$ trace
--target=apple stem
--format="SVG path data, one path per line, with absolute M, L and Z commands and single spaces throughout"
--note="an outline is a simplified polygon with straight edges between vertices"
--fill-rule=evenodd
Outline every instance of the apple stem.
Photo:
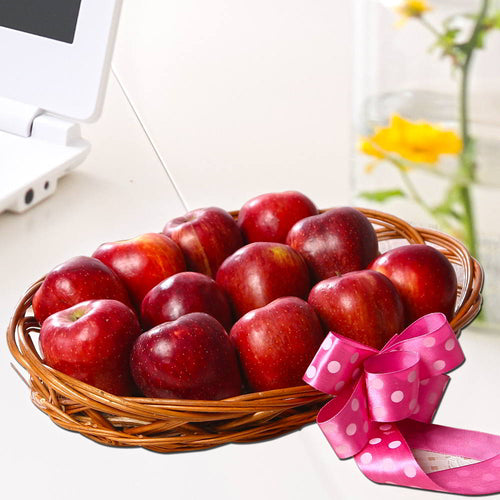
M 74 322 L 78 321 L 81 317 L 83 317 L 86 313 L 84 310 L 78 309 L 71 314 L 71 320 Z

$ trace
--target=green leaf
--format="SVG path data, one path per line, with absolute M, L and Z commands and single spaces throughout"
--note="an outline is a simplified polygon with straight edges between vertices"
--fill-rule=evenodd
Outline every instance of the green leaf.
M 457 40 L 461 34 L 461 30 L 457 28 L 444 25 L 444 30 L 436 39 L 434 43 L 430 48 L 431 52 L 435 50 L 441 53 L 441 57 L 451 57 L 455 61 L 460 61 L 463 56 L 461 46 L 457 41 Z
M 448 51 L 448 50 L 452 49 L 455 43 L 456 39 L 460 32 L 460 30 L 453 28 L 447 28 L 443 33 L 439 35 L 434 44 L 431 48 L 440 48 L 444 51 Z
M 390 199 L 398 197 L 406 197 L 406 195 L 400 188 L 394 188 L 396 189 L 383 190 L 364 192 L 359 193 L 360 197 L 370 201 L 374 201 L 380 203 L 386 202 Z
M 489 16 L 486 17 L 483 22 L 483 29 L 487 30 L 494 29 L 500 29 L 500 10 L 495 12 Z
M 500 29 L 500 11 L 499 11 L 493 16 L 492 17 L 492 24 L 495 29 Z

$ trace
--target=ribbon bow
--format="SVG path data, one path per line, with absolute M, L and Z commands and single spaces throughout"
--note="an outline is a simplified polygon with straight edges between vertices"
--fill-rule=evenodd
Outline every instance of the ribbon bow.
M 500 491 L 500 437 L 429 424 L 437 409 L 450 378 L 445 374 L 460 365 L 466 359 L 451 327 L 442 313 L 433 313 L 419 319 L 400 334 L 396 335 L 379 351 L 332 332 L 328 334 L 306 372 L 303 380 L 320 391 L 336 396 L 320 410 L 316 421 L 339 458 L 348 458 L 354 456 L 363 473 L 374 481 L 463 494 L 481 494 Z M 434 450 L 435 455 L 472 456 L 467 474 L 457 479 L 458 467 L 428 474 L 422 468 L 410 449 L 421 447 L 425 450 Z M 492 480 L 478 484 L 463 479 L 475 471 Z M 473 440 L 483 440 L 487 440 L 480 447 Z M 453 443 L 448 442 L 453 433 Z

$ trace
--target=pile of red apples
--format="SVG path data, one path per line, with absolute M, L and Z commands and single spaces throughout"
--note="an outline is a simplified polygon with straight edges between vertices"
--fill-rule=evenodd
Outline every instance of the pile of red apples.
M 302 193 L 292 191 L 260 195 L 243 204 L 237 220 L 220 208 L 197 209 L 168 222 L 161 233 L 148 233 L 131 239 L 102 244 L 91 256 L 74 257 L 50 271 L 33 298 L 33 311 L 41 326 L 40 349 L 46 365 L 114 395 L 177 399 L 218 400 L 249 392 L 264 391 L 301 385 L 304 373 L 329 330 L 380 349 L 389 339 L 419 317 L 432 312 L 441 312 L 452 319 L 458 287 L 454 268 L 441 252 L 428 245 L 404 245 L 380 254 L 375 229 L 360 211 L 350 207 L 334 208 L 320 214 L 314 203 Z

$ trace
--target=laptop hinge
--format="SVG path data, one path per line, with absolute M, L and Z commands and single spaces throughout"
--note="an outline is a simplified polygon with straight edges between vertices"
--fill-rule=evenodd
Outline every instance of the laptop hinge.
M 18 136 L 25 137 L 31 136 L 32 127 L 34 119 L 44 112 L 40 108 L 27 104 L 1 97 L 0 98 L 0 131 L 10 133 Z

